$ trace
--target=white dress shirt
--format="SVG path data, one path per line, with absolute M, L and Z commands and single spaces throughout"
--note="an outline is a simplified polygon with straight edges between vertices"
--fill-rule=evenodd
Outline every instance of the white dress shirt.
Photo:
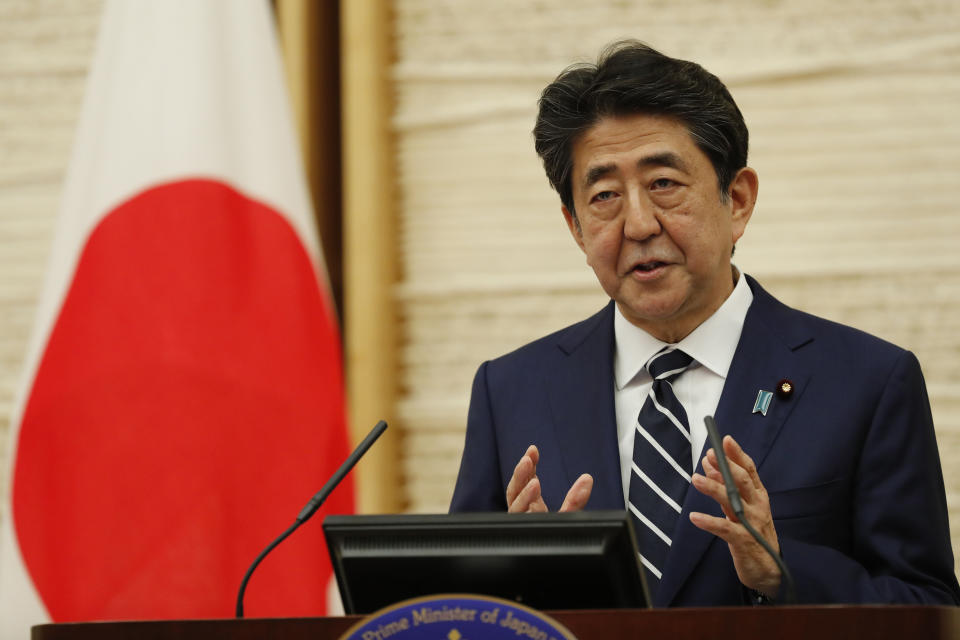
M 685 409 L 691 429 L 692 462 L 694 470 L 702 456 L 707 434 L 703 418 L 715 413 L 753 295 L 744 277 L 738 273 L 738 281 L 733 291 L 718 310 L 676 345 L 693 358 L 692 365 L 671 384 L 676 396 Z M 643 367 L 653 355 L 667 345 L 629 322 L 615 305 L 614 325 L 616 346 L 614 361 L 615 405 L 624 498 L 628 501 L 634 438 L 639 413 L 652 385 L 652 379 Z

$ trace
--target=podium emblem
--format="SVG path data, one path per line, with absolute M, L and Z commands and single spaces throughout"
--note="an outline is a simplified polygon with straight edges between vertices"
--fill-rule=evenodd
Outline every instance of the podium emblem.
M 549 616 L 517 603 L 498 598 L 476 595 L 454 594 L 424 597 L 404 601 L 375 612 L 349 629 L 339 640 L 462 640 L 576 640 L 575 636 L 561 624 Z

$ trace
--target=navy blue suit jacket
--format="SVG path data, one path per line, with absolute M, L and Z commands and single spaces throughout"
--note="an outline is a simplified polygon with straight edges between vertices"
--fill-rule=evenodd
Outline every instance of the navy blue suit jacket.
M 781 304 L 748 277 L 754 295 L 715 416 L 722 433 L 730 433 L 754 460 L 768 492 L 783 557 L 794 576 L 801 603 L 960 603 L 960 591 L 954 571 L 943 482 L 929 404 L 919 363 L 912 353 L 857 330 L 797 311 Z M 559 507 L 568 488 L 581 473 L 591 473 L 595 484 L 587 509 L 624 509 L 614 405 L 613 357 L 613 302 L 593 317 L 483 364 L 475 375 L 464 452 L 450 511 L 505 511 L 505 489 L 517 462 L 531 443 L 541 450 L 538 471 L 544 499 L 551 511 Z M 691 487 L 686 497 L 654 604 L 658 606 L 744 605 L 744 595 L 725 542 L 692 526 L 687 516 L 692 510 L 720 515 L 720 506 Z M 784 377 L 794 382 L 795 391 L 787 400 L 775 396 L 766 416 L 752 411 L 759 389 L 772 391 Z

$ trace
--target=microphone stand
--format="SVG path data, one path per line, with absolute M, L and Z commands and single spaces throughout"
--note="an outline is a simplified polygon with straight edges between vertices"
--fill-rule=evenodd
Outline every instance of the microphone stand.
M 380 420 L 362 442 L 357 447 L 322 488 L 310 499 L 297 516 L 293 524 L 289 527 L 260 553 L 249 567 L 240 584 L 236 606 L 236 618 L 243 618 L 244 613 L 243 602 L 246 587 L 254 571 L 267 554 L 277 546 L 315 513 L 330 494 L 365 453 L 387 428 L 387 422 Z

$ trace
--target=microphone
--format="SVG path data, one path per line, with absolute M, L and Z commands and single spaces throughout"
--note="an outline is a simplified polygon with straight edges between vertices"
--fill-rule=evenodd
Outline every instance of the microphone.
M 716 423 L 712 416 L 706 415 L 704 420 L 711 445 L 715 452 L 718 464 L 732 509 L 740 522 L 750 534 L 772 558 L 781 572 L 782 577 L 786 582 L 786 604 L 796 604 L 795 582 L 792 575 L 779 554 L 775 552 L 769 544 L 752 526 L 745 517 L 741 497 L 731 473 Z
M 387 423 L 381 419 L 338 469 L 323 487 L 310 499 L 297 516 L 293 524 L 263 550 L 256 558 L 248 569 L 241 582 L 237 598 L 236 609 L 236 618 L 242 618 L 244 614 L 243 607 L 244 594 L 248 582 L 254 571 L 267 554 L 277 546 L 315 513 L 326 499 L 372 445 L 383 433 L 387 428 Z

